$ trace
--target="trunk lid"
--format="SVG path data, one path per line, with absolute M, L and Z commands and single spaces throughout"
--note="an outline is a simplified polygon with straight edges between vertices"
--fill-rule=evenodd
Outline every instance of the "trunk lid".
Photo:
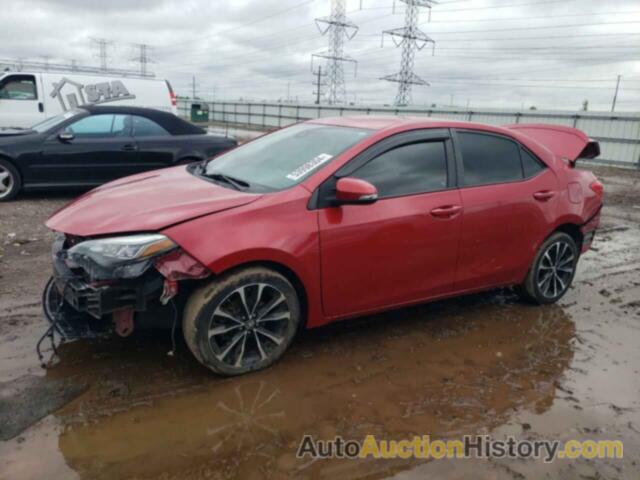
M 600 153 L 600 148 L 598 142 L 588 137 L 585 133 L 578 129 L 559 125 L 535 124 L 515 124 L 505 126 L 505 128 L 519 132 L 535 140 L 547 148 L 553 153 L 568 160 L 573 165 L 579 158 L 590 159 L 596 158 Z

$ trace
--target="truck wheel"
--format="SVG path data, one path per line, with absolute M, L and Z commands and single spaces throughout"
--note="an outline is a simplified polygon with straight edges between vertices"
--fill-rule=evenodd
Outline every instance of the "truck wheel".
M 21 188 L 22 184 L 20 175 L 16 168 L 9 162 L 1 158 L 0 159 L 0 202 L 10 200 L 15 197 Z
M 555 232 L 541 246 L 528 273 L 525 281 L 518 290 L 523 298 L 538 304 L 548 304 L 556 302 L 565 295 L 572 283 L 576 270 L 579 254 L 576 244 L 572 237 L 565 233 Z
M 238 375 L 268 367 L 280 358 L 291 343 L 301 321 L 300 303 L 295 289 L 287 279 L 277 272 L 263 267 L 250 267 L 223 276 L 195 291 L 187 301 L 183 319 L 183 332 L 188 347 L 199 361 L 217 374 L 229 376 Z

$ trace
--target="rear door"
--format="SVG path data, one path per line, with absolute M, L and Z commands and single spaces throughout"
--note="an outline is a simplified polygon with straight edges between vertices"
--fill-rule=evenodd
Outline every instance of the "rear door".
M 452 184 L 454 163 L 449 131 L 444 130 L 425 130 L 398 135 L 381 142 L 350 162 L 337 173 L 337 177 L 349 176 L 366 180 L 378 188 L 379 200 L 369 205 L 324 206 L 319 212 L 323 299 L 325 311 L 329 316 L 344 316 L 416 301 L 449 293 L 453 287 L 461 222 L 461 201 L 459 192 Z M 319 194 L 321 198 L 329 194 L 336 183 L 334 178 L 323 184 Z
M 0 127 L 12 127 L 29 128 L 44 119 L 44 109 L 42 97 L 42 92 L 38 92 L 36 76 L 31 74 L 9 74 L 0 79 Z
M 131 120 L 129 115 L 100 114 L 85 117 L 65 127 L 61 133 L 72 134 L 73 138 L 63 142 L 56 133 L 45 141 L 40 162 L 32 167 L 38 183 L 59 183 L 73 185 L 91 185 L 100 184 L 129 174 L 136 170 L 139 160 L 137 145 L 131 134 Z
M 549 225 L 553 219 L 558 194 L 555 174 L 530 152 L 512 139 L 503 136 L 468 130 L 457 130 L 454 134 L 458 164 L 459 182 L 463 208 L 460 257 L 456 280 L 456 290 L 463 291 L 513 283 L 520 281 L 533 257 L 536 247 L 548 232 Z

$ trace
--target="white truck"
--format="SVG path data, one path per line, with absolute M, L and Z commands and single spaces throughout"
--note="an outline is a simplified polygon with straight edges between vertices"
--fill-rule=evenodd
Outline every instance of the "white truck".
M 59 72 L 8 71 L 0 73 L 0 128 L 28 128 L 48 118 L 80 106 L 110 103 L 126 106 L 133 106 L 159 109 L 177 114 L 176 97 L 168 81 L 159 79 L 119 77 L 69 72 Z

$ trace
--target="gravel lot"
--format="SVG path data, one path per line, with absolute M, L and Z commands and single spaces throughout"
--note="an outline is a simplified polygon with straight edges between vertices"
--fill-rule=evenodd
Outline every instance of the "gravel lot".
M 565 479 L 638 478 L 640 452 L 640 172 L 598 168 L 607 192 L 603 224 L 592 251 L 583 256 L 574 286 L 559 305 L 533 307 L 518 302 L 510 291 L 496 291 L 341 323 L 303 334 L 280 363 L 265 371 L 230 380 L 212 376 L 195 362 L 181 343 L 174 357 L 166 354 L 172 346 L 168 335 L 135 334 L 131 338 L 64 343 L 48 369 L 39 367 L 34 344 L 46 328 L 40 312 L 40 293 L 50 273 L 49 249 L 52 236 L 43 225 L 44 220 L 76 194 L 28 195 L 0 206 L 0 423 L 0 479 L 65 478 L 164 478 L 387 478 Z M 625 459 L 590 461 L 443 460 L 427 462 L 409 461 L 297 460 L 294 454 L 304 433 L 327 439 L 339 435 L 360 440 L 369 432 L 390 440 L 427 434 L 435 438 L 459 438 L 462 434 L 489 433 L 498 438 L 513 435 L 521 439 L 621 439 L 625 445 Z

